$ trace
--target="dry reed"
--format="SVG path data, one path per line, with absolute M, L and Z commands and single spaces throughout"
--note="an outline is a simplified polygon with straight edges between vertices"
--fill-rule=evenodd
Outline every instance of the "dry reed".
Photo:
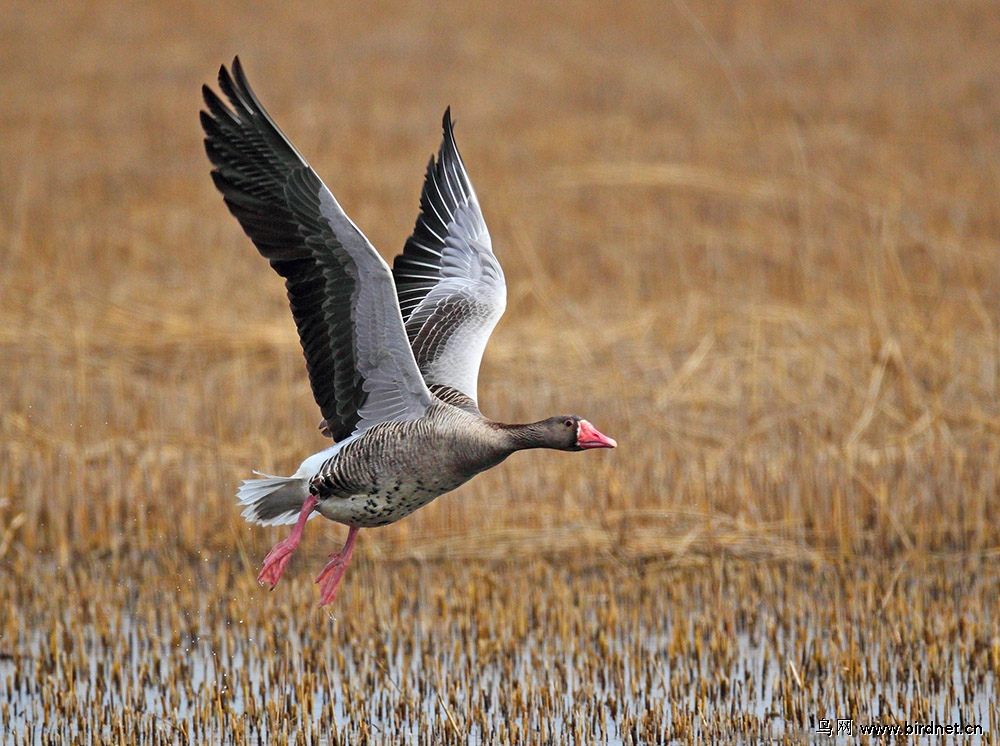
M 990 4 L 712 2 L 697 6 L 676 2 L 428 9 L 421 5 L 256 7 L 96 3 L 19 9 L 0 25 L 5 106 L 0 114 L 0 585 L 0 725 L 30 744 L 68 737 L 170 744 L 226 733 L 232 741 L 316 742 L 332 716 L 331 741 L 459 742 L 469 729 L 483 741 L 690 741 L 733 732 L 796 739 L 823 713 L 944 718 L 995 694 L 1000 402 L 1000 205 L 997 201 L 1000 25 Z M 251 584 L 258 560 L 279 534 L 243 525 L 231 497 L 251 468 L 285 473 L 323 444 L 281 287 L 212 192 L 197 124 L 198 86 L 239 51 L 263 99 L 370 238 L 390 256 L 412 226 L 422 167 L 437 143 L 436 122 L 447 103 L 509 280 L 509 306 L 484 360 L 480 397 L 487 414 L 511 421 L 577 410 L 622 443 L 614 454 L 523 454 L 398 525 L 365 533 L 334 624 L 312 612 L 307 567 L 340 541 L 338 530 L 314 523 L 288 581 L 268 596 Z M 993 704 L 974 712 L 996 733 Z M 768 662 L 748 673 L 748 650 Z

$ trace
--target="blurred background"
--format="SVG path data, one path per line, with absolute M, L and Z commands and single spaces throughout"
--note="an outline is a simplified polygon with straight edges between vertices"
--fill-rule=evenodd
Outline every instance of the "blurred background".
M 424 169 L 440 141 L 440 119 L 447 105 L 509 284 L 508 308 L 487 350 L 480 380 L 480 406 L 493 419 L 523 422 L 566 411 L 581 413 L 621 444 L 614 452 L 582 455 L 524 453 L 393 527 L 364 532 L 338 603 L 360 615 L 354 593 L 405 592 L 380 562 L 435 562 L 444 578 L 470 560 L 501 584 L 533 561 L 621 567 L 705 567 L 718 559 L 823 568 L 864 559 L 893 569 L 945 558 L 994 566 L 1000 543 L 996 470 L 1000 424 L 1000 199 L 1000 23 L 992 3 L 903 1 L 805 4 L 778 0 L 594 2 L 572 4 L 78 2 L 23 4 L 0 17 L 0 564 L 7 577 L 0 649 L 13 656 L 27 644 L 22 619 L 51 623 L 46 599 L 117 583 L 110 605 L 147 588 L 195 587 L 194 609 L 210 596 L 249 606 L 268 595 L 253 582 L 262 556 L 284 530 L 252 528 L 240 519 L 234 491 L 252 469 L 283 475 L 324 444 L 282 286 L 228 213 L 210 181 L 198 118 L 201 87 L 238 53 L 259 98 L 387 261 L 399 251 L 413 226 Z M 314 603 L 309 573 L 343 540 L 339 528 L 314 522 L 286 578 L 267 603 Z

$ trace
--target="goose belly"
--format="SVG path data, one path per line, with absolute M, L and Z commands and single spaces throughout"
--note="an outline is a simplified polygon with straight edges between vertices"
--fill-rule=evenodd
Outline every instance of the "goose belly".
M 445 480 L 429 476 L 425 478 L 401 478 L 377 485 L 369 491 L 341 496 L 332 496 L 320 499 L 315 508 L 327 518 L 346 525 L 367 528 L 387 525 L 404 518 L 443 494 L 452 490 L 464 483 L 468 478 Z
M 507 454 L 487 443 L 483 446 L 475 428 L 478 420 L 468 413 L 441 402 L 425 419 L 400 423 L 392 422 L 374 426 L 359 437 L 348 441 L 318 469 L 310 484 L 311 492 L 319 498 L 316 509 L 327 518 L 350 526 L 365 527 L 383 526 L 402 519 L 441 495 L 458 487 L 480 472 L 502 460 Z

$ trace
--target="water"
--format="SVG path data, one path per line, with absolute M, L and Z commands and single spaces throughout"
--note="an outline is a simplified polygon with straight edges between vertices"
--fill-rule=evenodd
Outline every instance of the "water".
M 949 626 L 946 606 L 925 607 L 923 628 L 907 628 L 895 617 L 906 610 L 905 598 L 881 608 L 823 603 L 809 595 L 803 578 L 765 568 L 746 567 L 720 580 L 696 571 L 641 576 L 593 570 L 578 573 L 546 565 L 516 577 L 507 569 L 404 568 L 394 576 L 399 595 L 387 602 L 375 587 L 327 615 L 311 607 L 310 588 L 287 587 L 260 602 L 240 593 L 221 603 L 196 592 L 194 608 L 132 588 L 133 610 L 90 610 L 82 624 L 72 605 L 37 619 L 49 626 L 23 626 L 14 654 L 0 659 L 0 727 L 12 743 L 115 740 L 150 743 L 342 743 L 667 743 L 694 740 L 851 742 L 866 724 L 969 724 L 983 729 L 981 735 L 917 737 L 917 743 L 988 743 L 998 700 L 989 619 Z M 853 736 L 828 737 L 819 732 L 823 720 L 852 719 Z M 844 580 L 852 594 L 865 579 Z

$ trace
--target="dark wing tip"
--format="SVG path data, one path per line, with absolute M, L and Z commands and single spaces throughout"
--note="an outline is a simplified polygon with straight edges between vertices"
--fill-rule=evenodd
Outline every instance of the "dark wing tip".
M 231 81 L 235 77 L 243 77 L 243 68 L 239 56 L 235 55 L 228 70 L 224 63 L 220 65 L 218 78 L 220 85 L 224 85 L 226 81 Z
M 448 106 L 443 117 L 443 139 L 441 147 L 439 151 L 439 160 L 443 160 L 447 156 L 455 157 L 461 165 L 462 161 L 458 148 L 454 130 L 455 122 L 452 118 L 450 106 Z M 464 170 L 464 163 L 461 168 Z
M 232 77 L 236 84 L 237 88 L 259 108 L 259 104 L 250 86 L 242 64 L 238 56 L 235 55 L 231 68 Z
M 263 112 L 263 108 L 250 86 L 240 59 L 237 54 L 228 70 L 225 64 L 220 65 L 218 76 L 218 84 L 220 89 L 233 106 L 239 109 L 245 109 L 245 113 L 253 116 L 259 112 Z
M 221 64 L 219 68 L 217 79 L 220 88 L 225 91 L 227 88 L 231 88 L 232 77 L 229 70 L 225 64 Z

